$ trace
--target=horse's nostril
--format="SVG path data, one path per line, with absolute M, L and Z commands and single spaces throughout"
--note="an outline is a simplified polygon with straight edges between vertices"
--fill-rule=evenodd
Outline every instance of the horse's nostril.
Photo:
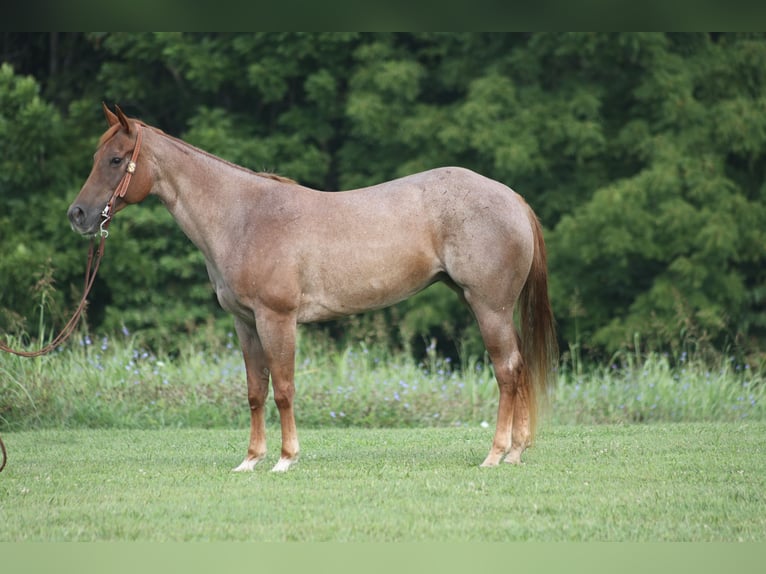
M 83 222 L 85 215 L 84 211 L 79 206 L 75 205 L 69 208 L 68 216 L 71 222 L 76 225 L 80 225 Z

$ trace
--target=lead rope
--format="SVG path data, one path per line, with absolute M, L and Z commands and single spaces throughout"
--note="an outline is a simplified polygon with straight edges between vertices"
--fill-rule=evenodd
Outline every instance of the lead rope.
M 93 286 L 95 278 L 103 256 L 105 239 L 108 233 L 103 226 L 98 250 L 95 250 L 95 238 L 91 239 L 85 275 L 85 284 L 83 294 L 79 304 L 72 317 L 58 335 L 47 345 L 36 351 L 21 351 L 13 349 L 0 341 L 0 350 L 22 357 L 37 357 L 48 353 L 65 342 L 72 334 L 87 304 L 87 297 Z M 0 473 L 5 468 L 8 458 L 6 446 L 0 436 L 0 451 L 2 458 L 0 465 Z M 108 228 L 108 221 L 104 223 Z
M 125 172 L 112 196 L 101 214 L 103 219 L 99 228 L 100 241 L 97 250 L 95 246 L 96 240 L 94 235 L 90 243 L 86 268 L 83 295 L 73 315 L 58 335 L 48 344 L 36 351 L 21 351 L 13 349 L 0 341 L 0 350 L 19 356 L 30 358 L 45 355 L 61 345 L 70 337 L 87 305 L 87 298 L 93 286 L 104 252 L 105 241 L 109 234 L 108 228 L 112 218 L 112 211 L 113 205 L 117 198 L 124 198 L 136 168 L 136 164 L 142 141 L 142 130 L 140 124 L 136 124 L 137 130 L 136 144 Z M 5 445 L 0 436 L 0 451 L 2 458 L 0 465 L 0 473 L 5 468 L 8 457 Z
M 50 352 L 65 342 L 71 335 L 87 304 L 87 297 L 92 287 L 103 256 L 105 239 L 108 232 L 104 229 L 106 233 L 101 235 L 99 247 L 95 251 L 95 238 L 91 240 L 89 249 L 87 265 L 85 275 L 85 280 L 84 291 L 78 306 L 73 315 L 57 336 L 47 345 L 35 351 L 22 351 L 13 349 L 0 341 L 0 350 L 19 356 L 28 358 L 41 356 Z

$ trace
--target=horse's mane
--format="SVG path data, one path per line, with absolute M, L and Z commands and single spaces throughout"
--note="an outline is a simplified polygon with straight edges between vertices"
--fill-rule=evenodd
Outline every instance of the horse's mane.
M 282 183 L 293 184 L 298 184 L 298 182 L 290 178 L 279 175 L 274 173 L 268 172 L 254 172 L 256 175 L 277 181 Z
M 150 126 L 139 120 L 132 120 L 137 124 L 143 127 L 151 130 L 181 145 L 192 149 L 208 157 L 224 163 L 229 166 L 252 174 L 282 183 L 298 185 L 298 182 L 290 178 L 269 172 L 258 172 L 234 163 L 224 159 L 168 134 L 158 128 Z M 122 127 L 119 123 L 109 127 L 100 138 L 97 146 L 100 147 L 114 136 Z

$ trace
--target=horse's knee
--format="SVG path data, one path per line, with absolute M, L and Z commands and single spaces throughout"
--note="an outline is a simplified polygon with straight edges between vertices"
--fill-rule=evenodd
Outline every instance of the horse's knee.
M 248 393 L 248 401 L 250 409 L 254 411 L 258 410 L 263 408 L 265 404 L 265 398 L 260 394 Z
M 263 408 L 265 405 L 269 387 L 269 370 L 265 367 L 261 372 L 255 374 L 248 372 L 247 396 L 250 409 L 254 411 Z
M 286 409 L 292 408 L 294 395 L 294 387 L 290 385 L 280 386 L 274 388 L 274 401 L 277 407 L 280 411 Z
M 266 398 L 268 394 L 268 383 L 264 384 L 248 384 L 248 394 L 247 396 L 250 409 L 254 411 L 262 408 L 265 406 Z

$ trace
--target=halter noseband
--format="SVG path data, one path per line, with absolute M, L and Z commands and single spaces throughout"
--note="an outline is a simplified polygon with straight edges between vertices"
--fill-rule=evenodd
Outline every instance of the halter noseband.
M 142 141 L 142 132 L 141 125 L 137 123 L 136 126 L 137 133 L 136 144 L 126 168 L 126 170 L 109 201 L 101 213 L 103 220 L 100 225 L 100 229 L 99 234 L 104 238 L 108 237 L 108 225 L 112 218 L 112 208 L 117 198 L 124 198 L 127 192 L 133 174 L 136 168 L 136 164 L 140 150 Z

